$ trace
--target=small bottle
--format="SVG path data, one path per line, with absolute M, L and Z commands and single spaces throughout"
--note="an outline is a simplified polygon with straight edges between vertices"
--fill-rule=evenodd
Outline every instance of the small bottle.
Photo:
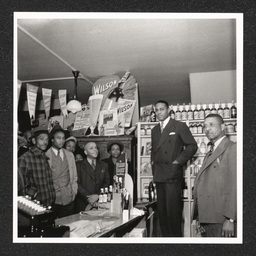
M 202 134 L 203 132 L 203 128 L 202 123 L 198 123 L 197 128 L 197 132 L 198 134 Z
M 104 188 L 101 188 L 101 192 L 100 193 L 98 202 L 99 204 L 103 203 L 103 200 Z
M 222 107 L 220 102 L 219 101 L 219 106 L 217 110 L 217 112 L 223 119 L 224 117 L 224 109 Z
M 237 118 L 237 108 L 235 106 L 234 100 L 232 100 L 232 105 L 230 109 L 231 114 L 231 118 Z
M 170 106 L 170 110 L 169 114 L 172 119 L 175 119 L 175 113 L 173 109 L 173 105 Z
M 191 103 L 189 103 L 189 106 L 187 114 L 187 119 L 189 120 L 193 120 L 193 112 L 191 108 Z
M 188 197 L 188 191 L 187 182 L 185 179 L 184 183 L 185 181 L 183 192 L 183 199 L 187 199 Z
M 114 199 L 113 198 L 113 186 L 111 185 L 109 185 L 109 188 L 110 200 Z
M 215 107 L 215 103 L 213 103 L 212 106 L 211 110 L 211 114 L 217 114 L 217 109 Z
M 202 155 L 206 154 L 206 149 L 207 151 L 206 146 L 206 142 L 205 144 L 203 137 L 200 145 L 200 152 Z
M 179 104 L 177 104 L 177 111 L 175 113 L 175 119 L 177 120 L 181 120 L 181 111 L 179 109 Z
M 197 134 L 198 132 L 197 128 L 197 124 L 195 122 L 193 125 L 193 134 Z
M 210 107 L 209 109 L 209 104 L 206 104 L 205 112 L 205 116 L 206 118 L 208 114 L 209 115 L 211 112 Z
M 195 108 L 193 112 L 193 114 L 194 120 L 198 120 L 199 118 L 199 112 L 197 108 L 197 104 L 196 103 Z
M 185 103 L 183 103 L 183 108 L 181 114 L 181 119 L 182 121 L 186 121 L 188 118 L 188 114 L 185 107 Z
M 203 108 L 203 106 L 204 105 L 200 104 L 199 115 L 199 119 L 203 120 L 205 117 L 205 112 Z
M 103 194 L 103 200 L 102 198 L 103 203 L 106 203 L 107 201 L 108 188 L 106 187 Z
M 140 135 L 143 136 L 145 135 L 145 130 L 143 126 L 141 126 Z
M 154 110 L 152 110 L 150 114 L 150 121 L 152 122 L 156 122 L 156 114 Z
M 225 119 L 229 119 L 230 117 L 230 110 L 227 103 L 225 103 L 225 106 L 223 112 L 223 118 Z
M 149 135 L 151 135 L 151 127 L 149 125 L 146 130 L 146 134 Z
M 189 125 L 189 129 L 192 134 L 193 132 L 193 125 L 194 127 L 193 123 L 190 123 Z

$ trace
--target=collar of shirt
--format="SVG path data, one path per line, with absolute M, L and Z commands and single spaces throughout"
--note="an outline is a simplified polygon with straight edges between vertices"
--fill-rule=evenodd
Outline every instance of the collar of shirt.
M 43 151 L 39 149 L 35 146 L 33 146 L 33 148 L 32 146 L 30 150 L 34 153 L 34 154 L 40 156 L 38 155 L 43 155 Z
M 170 116 L 168 116 L 163 122 L 162 120 L 163 124 L 163 128 L 165 128 L 165 127 L 168 123 L 170 119 Z
M 55 155 L 57 156 L 59 151 L 59 154 L 63 161 L 64 156 L 63 149 L 57 150 L 57 149 L 52 147 L 52 149 Z
M 226 136 L 224 134 L 224 136 L 220 138 L 214 143 L 214 147 L 213 151 L 215 151 L 215 150 L 221 142 Z
M 87 158 L 87 162 L 88 161 L 90 165 L 92 165 L 92 161 L 94 160 Z M 96 165 L 96 159 L 94 159 L 95 163 Z

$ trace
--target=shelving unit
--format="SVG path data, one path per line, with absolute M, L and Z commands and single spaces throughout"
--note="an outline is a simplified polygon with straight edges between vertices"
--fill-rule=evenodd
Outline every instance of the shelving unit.
M 158 122 L 138 122 L 137 137 L 137 185 L 138 183 L 137 192 L 137 198 L 138 202 L 144 202 L 148 201 L 147 186 L 153 178 L 152 174 L 151 165 L 150 154 L 145 154 L 146 147 L 147 143 L 151 143 L 151 135 L 144 134 L 142 130 L 150 126 L 151 130 Z M 205 154 L 200 153 L 199 150 L 197 152 L 190 161 L 188 161 L 187 165 L 184 169 L 184 178 L 187 185 L 187 198 L 183 198 L 183 224 L 184 226 L 183 231 L 185 237 L 190 237 L 197 236 L 195 224 L 191 223 L 191 218 L 193 205 L 192 190 L 196 176 L 195 171 L 193 165 L 198 166 L 199 160 L 202 165 Z M 209 141 L 204 133 L 192 133 L 196 141 L 204 140 L 206 146 Z M 202 123 L 205 121 L 202 119 L 195 120 L 191 120 L 181 121 L 186 123 L 189 128 L 191 123 Z M 236 132 L 227 132 L 226 135 L 232 140 L 236 142 Z M 224 123 L 227 124 L 231 123 L 233 124 L 237 122 L 237 119 L 224 119 Z M 145 149 L 142 152 L 142 147 Z M 174 110 L 176 110 L 175 107 L 174 105 Z

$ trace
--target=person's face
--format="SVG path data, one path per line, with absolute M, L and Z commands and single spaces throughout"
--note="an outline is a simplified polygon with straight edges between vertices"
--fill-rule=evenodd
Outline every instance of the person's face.
M 204 120 L 204 127 L 203 125 L 204 132 L 209 140 L 214 142 L 218 140 L 220 138 L 225 134 L 224 129 L 225 131 L 225 125 L 220 123 L 218 119 L 213 117 L 209 117 Z
M 68 140 L 65 146 L 65 149 L 73 153 L 75 151 L 75 147 L 76 145 L 74 141 L 70 140 L 69 142 Z
M 121 152 L 119 145 L 115 144 L 114 143 L 111 147 L 110 151 L 110 155 L 114 158 L 118 158 L 120 156 Z
M 84 150 L 84 151 L 87 156 L 88 157 L 92 159 L 96 159 L 98 155 L 98 150 L 97 146 L 94 142 L 90 142 L 86 144 Z
M 169 115 L 168 109 L 166 105 L 163 103 L 157 103 L 155 107 L 155 110 L 157 118 L 160 121 L 164 121 Z
M 83 159 L 82 155 L 78 154 L 75 155 L 75 160 L 76 162 L 80 161 L 84 160 Z
M 48 134 L 39 134 L 37 137 L 32 139 L 33 142 L 37 148 L 43 151 L 46 150 L 47 146 L 48 146 L 49 140 Z
M 55 133 L 53 138 L 52 141 L 52 146 L 57 149 L 61 149 L 63 146 L 65 142 L 65 134 L 61 131 Z

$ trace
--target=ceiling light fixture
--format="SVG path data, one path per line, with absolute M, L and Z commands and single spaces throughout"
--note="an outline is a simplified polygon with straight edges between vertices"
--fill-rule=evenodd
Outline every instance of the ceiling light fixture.
M 81 109 L 81 104 L 77 99 L 77 79 L 79 75 L 79 71 L 77 69 L 76 71 L 72 71 L 73 75 L 75 79 L 74 90 L 74 95 L 73 99 L 68 102 L 67 106 L 67 110 L 72 112 L 73 113 L 77 113 L 75 112 L 81 111 L 82 107 Z

